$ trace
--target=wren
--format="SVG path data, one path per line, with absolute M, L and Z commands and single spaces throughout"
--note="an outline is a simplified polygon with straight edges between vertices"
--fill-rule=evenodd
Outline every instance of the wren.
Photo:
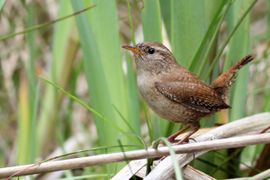
M 121 46 L 124 48 L 131 51 L 134 55 L 137 72 L 137 82 L 140 93 L 151 109 L 161 117 L 170 121 L 187 125 L 187 126 L 169 138 L 169 142 L 175 142 L 175 138 L 182 132 L 191 127 L 191 130 L 185 137 L 178 142 L 178 144 L 188 141 L 189 137 L 197 131 L 200 127 L 199 120 L 203 117 L 210 115 L 216 112 L 231 107 L 225 102 L 228 92 L 228 90 L 235 78 L 236 73 L 240 68 L 254 59 L 254 56 L 250 55 L 246 56 L 233 66 L 226 72 L 221 75 L 209 85 L 202 81 L 195 75 L 177 63 L 175 58 L 168 48 L 161 44 L 156 42 L 145 42 L 137 44 L 136 46 Z

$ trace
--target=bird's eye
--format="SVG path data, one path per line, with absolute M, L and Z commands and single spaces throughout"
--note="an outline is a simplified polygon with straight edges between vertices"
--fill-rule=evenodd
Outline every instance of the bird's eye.
M 150 54 L 154 54 L 155 53 L 155 49 L 153 48 L 149 48 L 147 52 Z

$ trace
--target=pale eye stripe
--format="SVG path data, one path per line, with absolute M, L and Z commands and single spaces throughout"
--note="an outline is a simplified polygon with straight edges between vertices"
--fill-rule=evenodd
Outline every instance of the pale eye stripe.
M 156 51 L 168 53 L 169 52 L 166 48 L 162 47 L 155 46 L 154 48 Z

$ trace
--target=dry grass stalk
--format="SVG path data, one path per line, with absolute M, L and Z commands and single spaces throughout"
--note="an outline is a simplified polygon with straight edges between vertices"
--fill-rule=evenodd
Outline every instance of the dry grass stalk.
M 255 144 L 266 143 L 270 143 L 270 134 L 255 134 L 269 124 L 270 118 L 270 113 L 264 113 L 245 118 L 242 119 L 217 128 L 196 138 L 197 143 L 192 143 L 174 146 L 173 148 L 176 153 L 190 153 L 177 155 L 177 157 L 179 162 L 182 167 L 192 160 L 194 152 L 196 157 L 210 150 L 239 147 Z M 4 178 L 13 175 L 18 176 L 23 175 L 43 173 L 63 170 L 80 168 L 123 161 L 165 156 L 169 154 L 169 149 L 166 147 L 162 147 L 157 150 L 150 148 L 147 150 L 137 150 L 125 152 L 125 154 L 122 152 L 84 157 L 71 159 L 48 162 L 40 164 L 36 164 L 2 168 L 0 170 L 0 178 Z M 174 175 L 170 156 L 161 162 L 145 179 L 168 179 Z M 250 135 L 217 140 L 219 138 L 224 138 L 233 136 L 250 134 L 251 132 L 255 135 Z M 167 169 L 170 173 L 165 173 Z
M 270 119 L 270 113 L 262 113 L 247 117 L 241 119 L 219 127 L 212 130 L 194 139 L 198 142 L 210 140 L 214 139 L 218 139 L 244 135 L 251 134 L 257 134 L 263 129 L 269 125 Z M 174 171 L 173 166 L 169 157 L 160 162 L 159 164 L 145 179 L 168 179 L 174 176 Z M 189 154 L 180 154 L 176 156 L 181 167 L 183 167 L 187 164 L 194 159 L 193 152 Z M 124 167 L 114 178 L 119 179 L 118 177 L 123 177 L 128 178 L 133 177 L 128 168 Z M 143 160 L 137 160 L 136 164 L 130 167 L 133 169 L 140 169 L 146 165 Z M 207 151 L 196 152 L 195 155 L 197 157 L 207 152 Z

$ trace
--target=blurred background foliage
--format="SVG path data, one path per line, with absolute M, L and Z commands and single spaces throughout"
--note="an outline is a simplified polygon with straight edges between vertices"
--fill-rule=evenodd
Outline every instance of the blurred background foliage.
M 103 153 L 143 148 L 159 137 L 170 135 L 179 128 L 179 124 L 173 124 L 161 119 L 150 110 L 137 92 L 135 71 L 131 56 L 120 48 L 124 44 L 134 44 L 144 41 L 153 41 L 162 42 L 172 50 L 179 63 L 197 74 L 208 83 L 245 55 L 252 53 L 256 54 L 256 61 L 241 70 L 231 91 L 230 102 L 232 109 L 221 112 L 200 122 L 203 127 L 212 127 L 216 124 L 223 124 L 245 116 L 270 110 L 270 68 L 269 46 L 270 34 L 270 0 L 264 0 L 141 0 L 8 0 L 0 0 L 1 17 L 0 24 L 0 140 L 0 163 L 1 167 L 34 162 L 61 154 L 86 149 L 96 148 L 79 155 Z M 193 161 L 195 167 L 216 178 L 225 178 L 246 176 L 257 173 L 270 167 L 268 159 L 270 155 L 269 145 L 260 146 L 211 152 Z M 124 164 L 119 164 L 41 175 L 47 179 L 64 177 L 91 178 L 107 179 L 117 172 Z M 57 22 L 56 20 L 93 5 L 96 6 L 79 15 Z M 52 22 L 50 26 L 37 27 L 36 25 Z M 44 76 L 51 84 L 39 78 Z M 21 35 L 15 34 L 22 31 Z

